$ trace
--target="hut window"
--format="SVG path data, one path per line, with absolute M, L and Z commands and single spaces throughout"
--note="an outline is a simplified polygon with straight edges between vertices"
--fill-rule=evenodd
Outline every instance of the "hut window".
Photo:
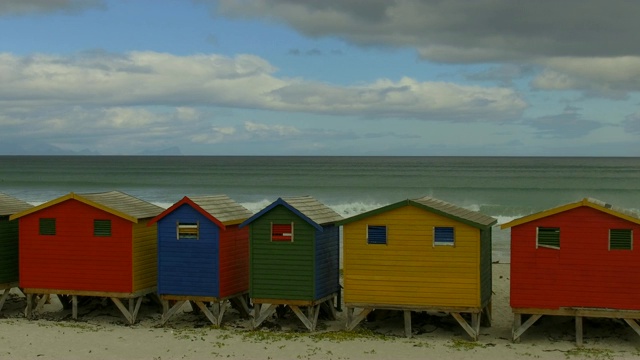
M 632 250 L 632 229 L 609 229 L 609 250 Z
M 275 224 L 271 223 L 271 241 L 288 242 L 293 242 L 293 223 L 287 224 Z
M 190 239 L 199 240 L 199 222 L 194 223 L 177 223 L 177 239 L 179 240 Z
M 54 218 L 40 218 L 39 221 L 39 234 L 42 235 L 56 235 L 56 219 Z
M 367 244 L 387 244 L 387 227 L 385 226 L 367 225 Z
M 111 220 L 94 220 L 94 236 L 101 237 L 107 237 L 111 236 Z
M 442 245 L 449 246 L 455 246 L 454 227 L 434 227 L 434 246 L 438 246 Z
M 560 249 L 560 228 L 540 227 L 537 230 L 537 247 L 544 247 L 556 249 Z

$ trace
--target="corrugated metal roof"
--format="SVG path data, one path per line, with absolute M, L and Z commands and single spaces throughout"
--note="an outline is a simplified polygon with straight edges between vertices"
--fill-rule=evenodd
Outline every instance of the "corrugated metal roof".
M 79 194 L 77 195 L 86 199 L 138 219 L 151 218 L 161 213 L 164 209 L 158 206 L 121 192 L 117 191 L 109 191 L 111 192 Z
M 32 208 L 34 206 L 26 202 L 3 193 L 0 193 L 0 216 L 6 216 L 10 215 Z
M 332 223 L 342 220 L 342 216 L 327 206 L 310 196 L 301 196 L 299 197 L 286 197 L 280 198 L 284 201 L 316 223 L 320 225 Z
M 428 208 L 442 213 L 445 215 L 456 218 L 464 222 L 469 222 L 483 226 L 490 226 L 497 222 L 497 220 L 489 216 L 483 214 L 479 212 L 470 210 L 448 203 L 444 201 L 425 196 L 420 198 L 409 200 L 422 205 Z
M 250 211 L 227 196 L 225 195 L 211 195 L 209 196 L 203 196 L 189 197 L 192 201 L 221 222 L 226 224 L 226 223 L 238 221 L 243 221 L 252 216 Z

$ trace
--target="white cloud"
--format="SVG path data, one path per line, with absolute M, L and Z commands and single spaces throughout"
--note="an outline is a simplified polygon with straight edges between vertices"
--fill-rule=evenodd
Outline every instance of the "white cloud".
M 0 3 L 0 16 L 10 14 L 17 14 L 21 15 L 33 13 L 48 13 L 60 11 L 71 13 L 73 13 L 92 8 L 105 8 L 104 0 L 2 0 Z

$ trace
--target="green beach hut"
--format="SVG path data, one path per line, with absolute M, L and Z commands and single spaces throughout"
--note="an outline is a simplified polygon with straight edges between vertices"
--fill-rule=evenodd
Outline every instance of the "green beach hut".
M 249 225 L 250 253 L 250 294 L 254 307 L 254 328 L 273 314 L 278 306 L 289 307 L 311 332 L 315 329 L 321 306 L 332 316 L 335 316 L 335 301 L 340 292 L 339 277 L 339 227 L 335 226 L 336 222 L 343 219 L 339 214 L 310 196 L 280 198 L 241 224 L 242 227 Z M 302 312 L 301 308 L 307 308 L 307 314 Z
M 11 288 L 18 286 L 19 278 L 19 270 L 18 266 L 19 254 L 18 250 L 19 244 L 19 222 L 16 220 L 10 222 L 9 216 L 15 213 L 23 211 L 33 207 L 33 205 L 8 195 L 0 193 L 0 290 L 4 290 L 0 298 L 0 310 L 1 310 L 10 292 Z

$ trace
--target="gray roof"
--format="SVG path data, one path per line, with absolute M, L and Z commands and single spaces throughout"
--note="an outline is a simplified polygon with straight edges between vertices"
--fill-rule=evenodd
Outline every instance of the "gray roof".
M 432 209 L 459 219 L 465 221 L 485 226 L 490 226 L 498 221 L 497 220 L 489 216 L 483 214 L 479 212 L 470 210 L 448 203 L 444 201 L 425 196 L 425 197 L 410 200 Z
M 3 193 L 0 193 L 0 216 L 6 216 L 11 215 L 31 208 L 35 206 L 26 202 Z
M 82 194 L 78 194 L 79 196 L 91 201 L 138 219 L 151 218 L 156 216 L 165 210 L 158 206 L 121 192 L 117 191 L 111 191 L 109 192 Z
M 243 206 L 239 204 L 225 195 L 211 195 L 209 196 L 201 196 L 189 197 L 193 202 L 224 224 L 230 222 L 239 221 L 243 221 L 252 216 L 251 212 Z
M 283 197 L 282 199 L 301 213 L 316 223 L 320 225 L 332 223 L 342 220 L 342 216 L 327 206 L 310 196 L 301 196 L 299 197 Z
M 589 202 L 596 205 L 603 207 L 607 209 L 610 209 L 617 212 L 637 219 L 640 219 L 640 212 L 634 211 L 635 210 L 626 209 L 618 207 L 597 199 L 591 198 L 585 198 L 583 201 Z

